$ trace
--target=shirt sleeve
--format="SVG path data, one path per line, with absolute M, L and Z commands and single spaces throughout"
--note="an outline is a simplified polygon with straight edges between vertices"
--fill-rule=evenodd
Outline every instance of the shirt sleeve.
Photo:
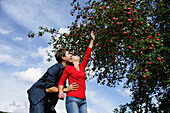
M 86 67 L 89 60 L 89 59 L 91 52 L 92 48 L 88 47 L 85 55 L 83 60 L 80 65 L 83 70 L 85 70 L 85 66 Z
M 65 83 L 67 78 L 69 74 L 68 72 L 68 68 L 66 67 L 62 75 L 58 84 L 58 88 L 60 85 L 65 86 Z

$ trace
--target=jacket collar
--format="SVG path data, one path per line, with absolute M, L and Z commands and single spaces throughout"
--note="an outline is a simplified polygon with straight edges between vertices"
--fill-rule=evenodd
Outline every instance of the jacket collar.
M 64 69 L 65 68 L 63 64 L 62 63 L 58 63 L 60 68 L 60 69 Z

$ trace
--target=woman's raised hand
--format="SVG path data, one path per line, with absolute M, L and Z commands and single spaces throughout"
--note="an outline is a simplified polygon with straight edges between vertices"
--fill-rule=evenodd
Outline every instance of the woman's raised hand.
M 95 36 L 93 31 L 91 31 L 91 36 L 92 40 L 95 40 Z

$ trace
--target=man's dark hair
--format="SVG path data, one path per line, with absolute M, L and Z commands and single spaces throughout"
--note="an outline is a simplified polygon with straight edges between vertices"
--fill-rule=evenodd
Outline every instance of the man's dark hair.
M 63 55 L 64 57 L 67 50 L 68 52 L 68 49 L 66 48 L 61 48 L 55 53 L 55 57 L 59 64 L 60 63 L 61 63 L 63 59 L 62 60 Z

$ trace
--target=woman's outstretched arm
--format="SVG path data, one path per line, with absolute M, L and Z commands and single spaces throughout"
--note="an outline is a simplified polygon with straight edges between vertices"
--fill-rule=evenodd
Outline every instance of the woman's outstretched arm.
M 91 49 L 93 47 L 94 39 L 95 41 L 95 36 L 93 31 L 91 31 L 91 40 L 89 46 Z

